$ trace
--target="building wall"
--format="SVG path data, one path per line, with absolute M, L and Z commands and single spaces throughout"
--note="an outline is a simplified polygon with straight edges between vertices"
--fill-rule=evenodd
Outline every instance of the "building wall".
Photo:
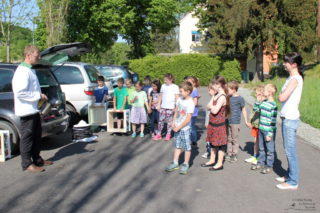
M 199 21 L 199 19 L 195 17 L 192 17 L 193 12 L 189 13 L 184 17 L 180 20 L 179 35 L 179 52 L 182 53 L 198 53 L 205 52 L 207 48 L 204 48 L 202 44 L 204 39 L 204 35 L 202 32 L 201 37 L 201 41 L 197 42 L 192 41 L 192 31 L 196 31 L 200 30 L 196 27 L 196 25 Z

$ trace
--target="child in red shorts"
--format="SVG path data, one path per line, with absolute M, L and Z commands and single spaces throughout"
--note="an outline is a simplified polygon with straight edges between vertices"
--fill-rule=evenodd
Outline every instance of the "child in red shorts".
M 260 111 L 258 110 L 259 111 L 254 110 L 255 108 L 256 110 L 265 98 L 263 95 L 264 87 L 264 85 L 258 85 L 258 86 L 254 88 L 256 98 L 257 98 L 254 104 L 253 109 L 251 112 L 249 118 L 249 123 L 248 127 L 250 128 L 252 127 L 251 135 L 254 137 L 254 155 L 247 159 L 245 159 L 245 162 L 254 164 L 255 165 L 256 165 L 258 160 L 259 146 L 259 140 L 258 142 L 259 134 L 259 125 Z

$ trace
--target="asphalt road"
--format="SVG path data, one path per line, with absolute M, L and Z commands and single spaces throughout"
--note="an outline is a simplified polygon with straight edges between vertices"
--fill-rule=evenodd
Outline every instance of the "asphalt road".
M 137 138 L 113 136 L 106 132 L 98 133 L 99 137 L 97 142 L 89 143 L 70 143 L 71 133 L 70 129 L 61 136 L 53 136 L 43 139 L 43 148 L 41 154 L 44 159 L 53 160 L 54 164 L 47 167 L 45 172 L 39 173 L 22 172 L 20 165 L 20 155 L 16 156 L 4 163 L 0 163 L 0 212 L 57 212 L 61 213 L 88 212 L 188 212 L 299 212 L 311 211 L 320 212 L 320 164 L 319 157 L 320 151 L 300 141 L 297 142 L 300 173 L 299 189 L 295 191 L 279 190 L 274 186 L 279 183 L 274 178 L 284 175 L 287 167 L 287 161 L 283 146 L 280 126 L 278 126 L 276 141 L 276 158 L 274 166 L 274 172 L 266 175 L 250 170 L 250 165 L 243 161 L 253 153 L 253 139 L 250 135 L 250 131 L 242 121 L 239 140 L 241 146 L 237 163 L 224 162 L 224 169 L 216 172 L 211 172 L 206 168 L 201 168 L 200 164 L 208 161 L 200 156 L 205 152 L 205 141 L 206 131 L 204 125 L 205 107 L 209 99 L 206 88 L 199 88 L 202 96 L 199 102 L 199 114 L 196 125 L 199 138 L 199 149 L 192 150 L 191 167 L 188 175 L 180 175 L 178 170 L 169 173 L 164 170 L 173 159 L 174 141 L 153 141 L 147 131 L 146 138 Z M 183 155 L 179 160 L 183 163 Z M 247 106 L 248 113 L 252 110 Z

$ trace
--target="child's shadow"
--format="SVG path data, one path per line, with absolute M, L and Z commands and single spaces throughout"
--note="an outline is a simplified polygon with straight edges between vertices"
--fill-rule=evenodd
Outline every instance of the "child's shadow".
M 274 157 L 274 162 L 273 169 L 276 174 L 280 177 L 286 176 L 287 172 L 282 166 L 282 161 L 279 160 L 277 156 L 277 152 L 275 150 Z M 252 156 L 253 156 L 254 152 L 254 142 L 246 142 L 246 145 L 242 148 L 240 145 L 240 149 L 243 151 L 245 151 Z

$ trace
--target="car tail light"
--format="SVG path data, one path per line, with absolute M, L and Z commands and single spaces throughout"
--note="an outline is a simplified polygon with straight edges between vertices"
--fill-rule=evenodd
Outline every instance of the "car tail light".
M 94 88 L 90 87 L 87 88 L 86 87 L 84 91 L 86 95 L 92 96 L 94 93 Z

